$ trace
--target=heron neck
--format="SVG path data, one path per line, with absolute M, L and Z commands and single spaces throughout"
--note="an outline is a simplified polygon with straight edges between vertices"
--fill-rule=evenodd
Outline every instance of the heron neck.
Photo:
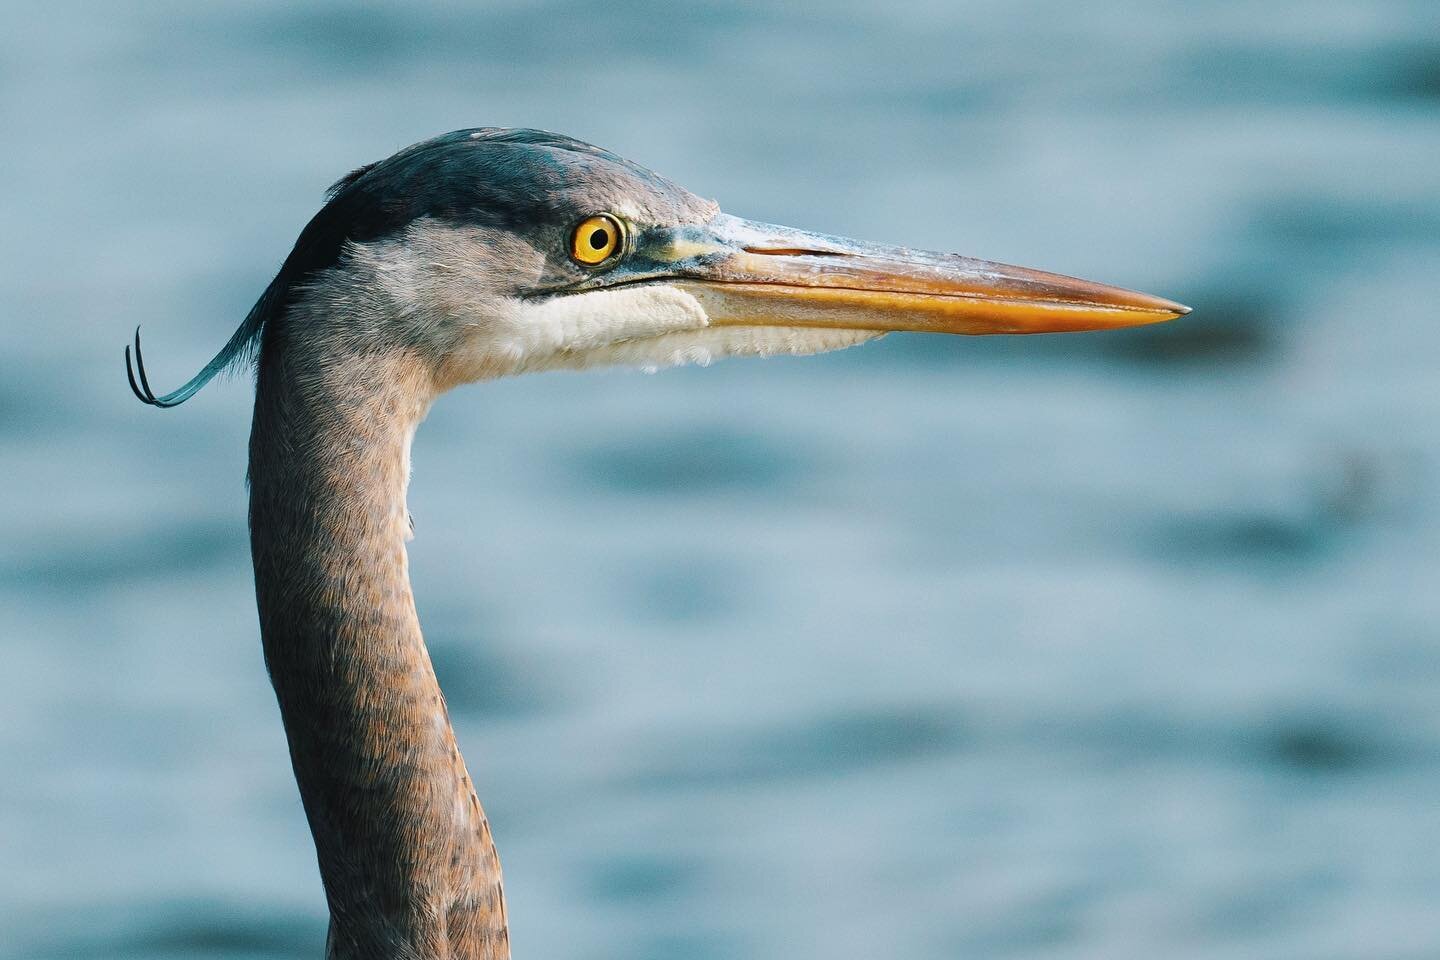
M 431 394 L 419 365 L 402 358 L 315 356 L 276 330 L 262 353 L 250 450 L 251 537 L 264 654 L 281 710 L 296 778 L 314 839 L 332 918 L 329 953 L 332 958 L 403 956 L 503 960 L 509 956 L 500 868 L 487 823 L 458 750 L 441 692 L 423 641 L 408 578 L 406 493 L 411 436 L 427 410 Z

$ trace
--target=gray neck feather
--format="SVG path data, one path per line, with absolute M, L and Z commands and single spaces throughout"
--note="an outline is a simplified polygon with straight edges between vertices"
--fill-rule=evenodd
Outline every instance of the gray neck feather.
M 488 826 L 457 748 L 444 701 L 423 642 L 408 579 L 406 490 L 410 439 L 434 393 L 425 363 L 393 346 L 376 353 L 376 338 L 364 336 L 365 319 L 314 294 L 266 331 L 260 359 L 250 454 L 250 524 L 264 654 L 282 713 L 297 781 L 314 838 L 331 916 L 328 954 L 333 958 L 455 958 L 504 960 L 510 956 L 500 869 Z

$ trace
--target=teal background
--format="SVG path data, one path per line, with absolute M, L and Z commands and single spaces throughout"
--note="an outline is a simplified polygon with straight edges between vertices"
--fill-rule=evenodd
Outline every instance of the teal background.
M 0 20 L 0 829 L 0 958 L 319 957 L 326 914 L 259 647 L 245 531 L 244 456 L 251 390 L 245 377 L 213 385 L 181 409 L 157 413 L 129 396 L 120 350 L 142 322 L 156 388 L 177 385 L 211 356 L 263 289 L 330 183 L 351 168 L 441 131 L 480 124 L 548 127 L 598 143 L 657 170 L 743 216 L 1041 267 L 1176 297 L 1196 312 L 1165 329 L 1047 339 L 895 337 L 822 358 L 724 362 L 710 369 L 544 375 L 465 388 L 440 402 L 415 443 L 412 566 L 422 620 L 503 856 L 516 956 L 563 958 L 1191 958 L 1367 960 L 1440 956 L 1440 509 L 1436 481 L 1440 408 L 1440 14 L 1432 2 L 1269 2 L 513 3 L 6 3 Z

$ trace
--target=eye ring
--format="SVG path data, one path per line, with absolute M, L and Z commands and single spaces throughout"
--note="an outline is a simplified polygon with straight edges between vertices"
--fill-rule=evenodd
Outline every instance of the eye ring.
M 608 214 L 598 214 L 585 218 L 572 230 L 570 240 L 570 256 L 575 262 L 588 267 L 598 266 L 616 257 L 624 248 L 626 235 L 624 226 L 619 219 Z

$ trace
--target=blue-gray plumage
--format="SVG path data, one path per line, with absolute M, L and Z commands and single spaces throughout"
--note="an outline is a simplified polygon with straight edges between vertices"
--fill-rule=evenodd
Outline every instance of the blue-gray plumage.
M 332 915 L 327 950 L 330 958 L 506 958 L 510 952 L 500 868 L 491 832 L 456 744 L 420 632 L 407 572 L 409 446 L 414 431 L 435 398 L 456 384 L 543 369 L 617 363 L 659 367 L 737 354 L 810 353 L 848 346 L 896 330 L 960 333 L 1024 333 L 1121 327 L 1172 319 L 1187 308 L 1145 294 L 968 258 L 876 245 L 734 218 L 682 188 L 607 151 L 553 133 L 488 128 L 458 131 L 408 148 L 340 179 L 242 325 L 201 373 L 170 394 L 152 392 L 137 338 L 126 362 L 132 390 L 143 402 L 165 408 L 184 402 L 224 368 L 254 358 L 257 383 L 250 451 L 250 524 L 261 635 Z

